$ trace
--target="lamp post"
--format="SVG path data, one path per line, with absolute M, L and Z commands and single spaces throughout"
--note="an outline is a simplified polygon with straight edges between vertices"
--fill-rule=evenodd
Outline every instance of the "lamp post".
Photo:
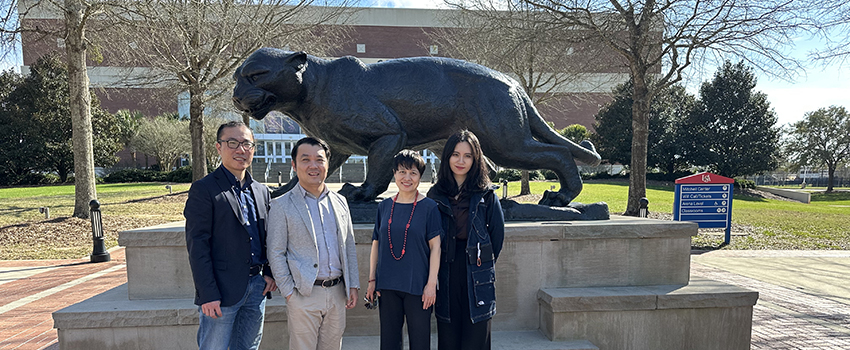
M 110 254 L 106 251 L 104 241 L 103 233 L 101 212 L 99 208 L 101 204 L 96 200 L 92 200 L 90 203 L 90 215 L 92 227 L 93 251 L 89 260 L 94 263 L 101 262 L 107 262 L 111 260 Z
M 643 218 L 647 218 L 649 213 L 648 208 L 649 201 L 646 197 L 642 197 L 639 202 L 640 202 L 639 216 Z

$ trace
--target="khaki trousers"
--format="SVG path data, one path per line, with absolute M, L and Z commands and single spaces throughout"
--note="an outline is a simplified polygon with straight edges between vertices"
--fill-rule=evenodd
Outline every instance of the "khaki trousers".
M 289 332 L 289 350 L 341 350 L 342 338 L 345 327 L 345 312 L 346 296 L 344 283 L 340 283 L 335 286 L 328 288 L 313 285 L 310 297 L 304 296 L 296 290 L 291 296 L 287 304 L 287 325 Z

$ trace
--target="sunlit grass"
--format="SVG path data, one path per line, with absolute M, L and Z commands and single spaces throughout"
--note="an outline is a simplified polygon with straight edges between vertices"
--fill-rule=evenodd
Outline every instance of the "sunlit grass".
M 73 215 L 74 205 L 74 185 L 58 185 L 52 186 L 7 188 L 0 189 L 0 226 L 45 218 L 38 210 L 41 207 L 49 207 L 51 217 L 65 217 Z M 134 203 L 135 200 L 160 196 L 168 194 L 164 183 L 128 183 L 124 184 L 103 184 L 97 185 L 97 195 L 104 215 L 128 215 L 138 217 L 148 215 L 166 215 L 176 220 L 182 220 L 182 202 L 178 205 Z M 187 191 L 191 184 L 171 184 L 173 193 Z
M 748 228 L 748 236 L 735 236 L 727 249 L 850 249 L 850 191 L 831 193 L 813 192 L 811 204 L 734 195 L 732 223 Z M 104 219 L 127 220 L 154 219 L 158 222 L 183 221 L 182 212 L 189 184 L 172 184 L 173 195 L 169 197 L 164 183 L 133 183 L 129 184 L 104 184 L 96 186 Z M 49 207 L 53 219 L 72 215 L 74 202 L 74 188 L 70 185 L 27 187 L 0 189 L 0 227 L 31 224 L 43 221 L 44 216 L 38 212 L 38 207 Z M 57 238 L 51 233 L 35 240 L 45 244 L 5 245 L 5 258 L 53 258 L 78 257 L 91 249 L 90 239 L 86 238 L 63 245 L 53 243 Z M 612 214 L 619 214 L 625 211 L 628 197 L 628 182 L 620 180 L 587 181 L 580 196 L 574 201 L 585 203 L 606 202 Z M 651 212 L 673 214 L 674 186 L 670 185 L 650 185 L 646 192 Z M 692 245 L 702 247 L 719 247 L 723 237 L 701 234 L 693 238 Z M 538 195 L 554 186 L 558 188 L 558 182 L 531 182 L 531 192 Z M 510 182 L 508 196 L 518 195 L 520 187 L 519 182 Z M 108 248 L 115 245 L 117 236 L 110 234 L 107 238 Z
M 732 207 L 732 219 L 734 224 L 753 226 L 755 231 L 746 237 L 735 237 L 729 247 L 733 249 L 850 249 L 850 191 L 829 193 L 813 192 L 811 204 L 797 202 L 735 195 Z M 619 214 L 625 212 L 628 195 L 628 183 L 624 181 L 609 181 L 605 182 L 586 182 L 580 196 L 575 199 L 576 202 L 589 203 L 603 201 L 607 203 L 612 214 Z M 665 186 L 648 186 L 646 196 L 649 201 L 649 211 L 673 214 L 674 185 Z M 557 182 L 530 182 L 532 194 L 540 194 L 550 189 L 552 185 L 558 186 Z M 698 236 L 695 241 L 699 240 L 700 245 L 709 245 L 718 246 L 723 238 Z M 513 196 L 519 194 L 520 182 L 510 182 L 508 196 Z

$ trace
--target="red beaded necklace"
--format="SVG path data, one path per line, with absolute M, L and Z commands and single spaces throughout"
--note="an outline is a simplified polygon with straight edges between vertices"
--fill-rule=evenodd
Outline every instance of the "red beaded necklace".
M 398 197 L 398 192 L 393 201 L 391 208 L 391 212 L 390 216 L 388 220 L 388 235 L 389 247 L 392 257 L 397 261 L 401 259 L 404 255 L 406 251 L 406 241 L 408 233 L 408 230 L 410 226 L 418 200 L 418 191 L 417 191 L 414 199 L 413 206 L 409 220 L 405 227 L 404 238 L 402 250 L 400 256 L 396 257 L 393 250 L 393 245 L 390 230 L 390 226 L 391 226 L 394 208 L 395 203 Z

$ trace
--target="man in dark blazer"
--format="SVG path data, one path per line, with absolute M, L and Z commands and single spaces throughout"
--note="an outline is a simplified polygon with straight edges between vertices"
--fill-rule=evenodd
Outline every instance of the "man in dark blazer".
M 254 138 L 250 129 L 242 122 L 230 122 L 220 126 L 217 133 L 216 149 L 221 157 L 222 165 L 216 170 L 191 186 L 184 211 L 186 222 L 186 240 L 196 293 L 195 304 L 199 305 L 200 323 L 197 339 L 200 349 L 258 349 L 262 334 L 266 296 L 277 288 L 266 258 L 266 225 L 270 195 L 267 186 L 253 180 L 246 170 L 252 162 L 254 149 Z

